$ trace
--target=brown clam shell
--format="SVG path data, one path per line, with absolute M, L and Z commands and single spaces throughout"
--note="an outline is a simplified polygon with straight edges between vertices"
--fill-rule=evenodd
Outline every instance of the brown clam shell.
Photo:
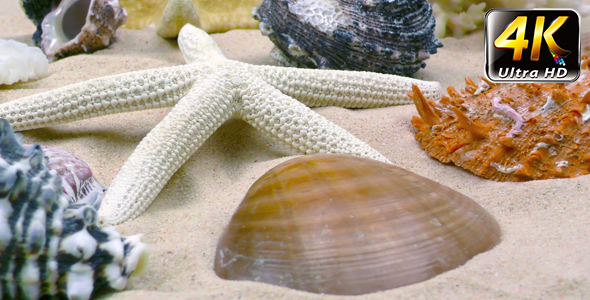
M 494 218 L 480 206 L 469 198 L 449 188 L 399 167 L 365 158 L 331 154 L 298 157 L 276 166 L 255 182 L 236 211 L 218 244 L 215 261 L 215 272 L 222 278 L 233 280 L 252 280 L 317 293 L 356 295 L 389 289 L 422 281 L 463 264 L 475 255 L 490 249 L 500 242 L 500 228 Z

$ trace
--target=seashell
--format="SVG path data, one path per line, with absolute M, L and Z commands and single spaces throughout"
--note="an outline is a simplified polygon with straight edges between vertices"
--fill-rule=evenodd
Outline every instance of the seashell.
M 166 1 L 158 0 L 119 0 L 121 5 L 125 7 L 129 15 L 132 16 L 124 26 L 127 29 L 142 29 L 151 24 L 165 23 L 163 26 L 174 26 L 166 24 L 168 22 L 179 24 L 182 20 L 175 20 L 177 16 L 182 19 L 182 15 L 193 14 L 188 6 L 181 2 L 192 2 L 196 8 L 197 12 L 200 17 L 200 26 L 197 26 L 196 22 L 188 22 L 210 33 L 225 32 L 234 29 L 253 29 L 258 28 L 259 22 L 253 19 L 251 15 L 252 9 L 262 3 L 262 0 L 226 0 L 222 1 L 202 0 L 170 0 Z M 168 20 L 164 19 L 167 14 L 165 7 L 167 6 L 178 7 L 179 3 L 188 10 L 186 11 L 176 10 L 177 14 L 175 18 L 173 15 L 168 15 Z M 175 35 L 171 29 L 166 36 Z
M 412 95 L 420 116 L 412 118 L 412 123 L 418 130 L 415 137 L 427 154 L 445 163 L 451 162 L 482 177 L 499 181 L 520 181 L 581 176 L 590 173 L 590 95 L 589 91 L 590 79 L 587 56 L 583 56 L 581 75 L 577 81 L 568 84 L 558 83 L 493 83 L 482 78 L 482 82 L 478 85 L 468 78 L 466 88 L 458 92 L 452 86 L 448 88 L 449 96 L 445 96 L 438 102 L 433 102 L 424 98 L 416 86 Z
M 75 155 L 65 150 L 47 146 L 41 146 L 44 154 L 48 159 L 48 169 L 56 171 L 58 176 L 62 177 L 62 185 L 63 191 L 69 198 L 69 202 L 77 202 L 82 200 L 91 194 L 96 193 L 101 196 L 105 194 L 106 188 L 97 181 L 93 175 L 92 171 L 88 165 L 81 159 Z
M 430 4 L 425 0 L 364 0 L 360 1 L 344 0 L 291 0 L 285 1 L 265 0 L 262 5 L 254 9 L 252 13 L 254 18 L 260 21 L 261 34 L 268 36 L 289 62 L 291 66 L 326 69 L 369 71 L 409 76 L 427 65 L 425 61 L 443 45 L 434 35 L 435 23 Z
M 41 41 L 42 28 L 41 26 L 44 18 L 48 14 L 58 6 L 61 0 L 19 0 L 21 6 L 26 15 L 35 25 L 37 29 L 33 35 L 33 40 L 37 46 L 40 45 Z
M 195 5 L 191 0 L 169 0 L 162 14 L 161 20 L 157 27 L 157 34 L 165 38 L 177 38 L 181 28 L 186 24 L 191 24 L 197 27 L 201 28 L 201 21 Z
M 29 80 L 35 79 L 47 76 L 48 72 L 48 60 L 41 50 L 36 47 L 30 47 L 23 43 L 13 40 L 8 40 L 0 39 L 0 85 L 6 84 L 10 85 L 19 81 L 25 82 Z
M 109 289 L 122 290 L 126 285 L 131 275 L 143 267 L 147 258 L 146 246 L 141 241 L 142 235 L 123 237 L 112 227 L 100 229 L 97 225 L 98 211 L 101 196 L 93 191 L 82 201 L 71 203 L 62 191 L 61 179 L 54 170 L 49 170 L 42 148 L 38 145 L 23 146 L 6 119 L 0 119 L 0 289 L 2 299 L 34 299 L 47 298 L 88 299 L 96 292 Z
M 332 154 L 302 156 L 283 163 L 270 170 L 254 183 L 237 209 L 217 246 L 214 268 L 219 277 L 227 279 L 258 281 L 310 292 L 345 295 L 356 295 L 389 289 L 422 281 L 459 266 L 477 254 L 489 250 L 500 242 L 500 229 L 495 219 L 480 206 L 469 198 L 451 189 L 399 167 L 365 158 Z
M 72 55 L 83 53 L 90 53 L 105 48 L 111 43 L 117 28 L 126 22 L 128 17 L 124 8 L 120 8 L 117 0 L 63 0 L 56 8 L 46 15 L 41 24 L 42 32 L 41 37 L 40 46 L 50 61 Z

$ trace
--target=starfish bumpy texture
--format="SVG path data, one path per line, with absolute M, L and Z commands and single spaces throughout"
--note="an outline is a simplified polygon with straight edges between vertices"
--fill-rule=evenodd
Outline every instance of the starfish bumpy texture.
M 167 116 L 140 142 L 111 184 L 102 201 L 99 215 L 102 225 L 114 225 L 139 216 L 155 198 L 174 173 L 224 122 L 233 117 L 240 118 L 277 142 L 299 153 L 338 153 L 366 157 L 388 162 L 384 156 L 345 130 L 329 121 L 309 108 L 334 105 L 351 108 L 370 108 L 412 103 L 406 94 L 415 83 L 429 99 L 440 99 L 441 84 L 397 76 L 365 72 L 302 69 L 252 65 L 227 59 L 210 36 L 192 25 L 185 25 L 181 31 L 178 41 L 187 65 L 132 72 L 90 80 L 19 99 L 0 105 L 0 117 L 7 119 L 17 131 L 46 127 L 108 114 L 147 109 L 174 106 Z

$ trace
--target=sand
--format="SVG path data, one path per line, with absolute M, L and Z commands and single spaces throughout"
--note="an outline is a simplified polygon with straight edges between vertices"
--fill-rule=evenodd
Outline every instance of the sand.
M 514 183 L 501 183 L 482 179 L 453 165 L 446 165 L 428 157 L 414 139 L 410 118 L 418 113 L 412 105 L 376 109 L 354 110 L 330 107 L 315 110 L 374 147 L 395 164 L 450 187 L 474 199 L 492 214 L 501 226 L 503 234 L 501 243 L 490 251 L 477 256 L 461 267 L 420 283 L 357 297 L 364 299 L 497 299 L 590 299 L 590 175 L 577 178 Z M 125 235 L 144 233 L 151 252 L 148 270 L 140 277 L 135 278 L 129 290 L 109 295 L 109 299 L 338 299 L 349 297 L 313 294 L 265 284 L 243 281 L 228 281 L 218 278 L 212 269 L 216 243 L 233 212 L 252 183 L 270 168 L 288 159 L 290 155 L 271 143 L 242 121 L 232 120 L 223 125 L 176 173 L 142 217 L 116 227 Z M 141 139 L 166 115 L 169 109 L 157 109 L 101 117 L 69 124 L 24 132 L 25 143 L 40 143 L 68 150 L 83 158 L 93 169 L 98 180 L 108 186 Z M 118 31 L 118 41 L 109 48 L 90 55 L 80 55 L 60 60 L 50 65 L 48 77 L 32 82 L 0 87 L 0 103 L 73 83 L 116 73 L 183 64 L 176 41 L 158 38 L 153 27 L 139 31 L 123 30 Z M 442 40 L 445 46 L 427 62 L 427 68 L 417 73 L 416 78 L 440 81 L 443 87 L 450 85 L 462 87 L 465 75 L 474 78 L 484 73 L 483 32 L 477 32 L 461 39 L 447 38 Z M 213 36 L 228 58 L 256 64 L 274 64 L 267 54 L 273 45 L 256 30 L 230 32 Z M 0 37 L 28 41 L 35 27 L 26 19 L 17 2 L 4 0 L 0 14 Z

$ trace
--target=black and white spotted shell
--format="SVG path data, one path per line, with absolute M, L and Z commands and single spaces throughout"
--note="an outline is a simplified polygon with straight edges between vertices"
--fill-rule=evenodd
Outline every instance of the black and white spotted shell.
M 142 234 L 123 238 L 113 227 L 100 229 L 97 225 L 97 213 L 102 195 L 96 191 L 92 191 L 80 201 L 74 203 L 62 189 L 62 180 L 55 171 L 47 168 L 48 161 L 39 145 L 23 146 L 21 141 L 15 135 L 8 121 L 0 118 L 0 299 L 38 299 L 42 298 L 77 299 L 88 299 L 99 290 L 122 290 L 126 285 L 130 276 L 146 263 L 146 246 L 141 242 Z
M 443 45 L 434 35 L 435 23 L 431 6 L 427 0 L 264 0 L 262 4 L 253 10 L 253 17 L 260 21 L 261 34 L 267 35 L 284 56 L 283 64 L 299 67 L 364 71 L 369 71 L 409 76 L 425 66 L 425 61 Z

